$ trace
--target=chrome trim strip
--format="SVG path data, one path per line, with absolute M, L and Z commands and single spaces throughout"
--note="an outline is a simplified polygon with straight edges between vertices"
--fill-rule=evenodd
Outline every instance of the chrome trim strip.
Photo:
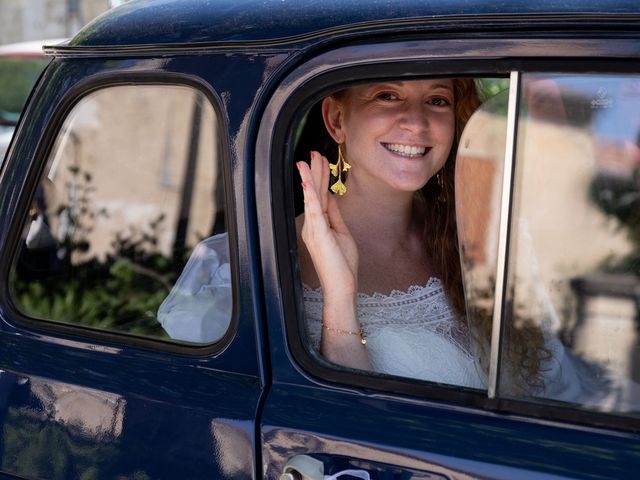
M 526 57 L 540 59 L 549 59 L 549 52 L 553 52 L 553 57 L 601 59 L 638 59 L 638 37 L 611 37 L 605 41 L 601 38 L 514 38 L 513 36 L 501 38 L 465 39 L 466 38 L 426 39 L 422 41 L 404 42 L 407 47 L 407 54 L 402 56 L 403 60 L 438 59 L 445 60 L 461 58 L 468 59 L 475 57 L 490 60 Z M 217 41 L 197 43 L 122 45 L 97 45 L 93 46 L 69 43 L 61 45 L 50 45 L 43 48 L 45 55 L 66 58 L 85 57 L 137 56 L 156 57 L 166 55 L 196 55 L 238 53 L 245 55 L 262 54 L 296 54 L 310 48 L 330 42 L 334 43 L 341 38 L 348 38 L 359 35 L 357 31 L 335 32 L 330 35 L 326 32 L 316 36 L 298 39 L 293 43 L 286 39 L 278 39 L 267 41 Z M 356 63 L 370 64 L 373 58 L 377 62 L 399 59 L 387 57 L 389 47 L 397 43 L 389 43 L 361 45 L 357 50 L 352 48 L 341 50 L 347 52 L 355 52 L 366 50 L 365 55 L 344 59 Z M 460 23 L 455 23 L 455 31 L 460 33 Z M 393 32 L 399 34 L 403 32 L 400 26 Z M 437 36 L 438 28 L 431 33 Z M 423 22 L 419 28 L 426 28 Z M 478 24 L 474 24 L 476 29 L 480 28 Z
M 519 106 L 518 100 L 520 85 L 520 73 L 516 71 L 511 71 L 510 76 L 505 154 L 501 200 L 496 273 L 496 279 L 492 327 L 490 359 L 489 368 L 488 398 L 492 399 L 496 398 L 499 392 L 499 376 L 502 336 L 503 330 L 502 325 L 503 311 L 506 289 L 506 273 L 505 268 L 507 260 L 511 203 L 512 198 L 511 189 L 513 182 L 513 168 L 516 144 L 516 124 Z

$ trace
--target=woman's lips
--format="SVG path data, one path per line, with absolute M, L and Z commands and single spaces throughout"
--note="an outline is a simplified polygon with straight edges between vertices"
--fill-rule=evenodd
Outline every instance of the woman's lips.
M 415 158 L 424 156 L 430 149 L 430 147 L 411 145 L 395 143 L 382 143 L 382 146 L 392 153 L 405 157 L 411 158 Z

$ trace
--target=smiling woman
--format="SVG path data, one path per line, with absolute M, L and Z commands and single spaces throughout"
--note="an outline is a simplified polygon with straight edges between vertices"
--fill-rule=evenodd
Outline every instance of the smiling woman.
M 323 114 L 328 131 L 337 144 L 343 145 L 343 152 L 355 168 L 350 175 L 350 190 L 376 191 L 378 195 L 389 189 L 414 192 L 420 189 L 444 164 L 451 149 L 455 125 L 453 81 L 437 79 L 402 82 L 391 82 L 353 87 L 326 98 L 323 104 Z M 395 157 L 393 161 L 388 160 L 389 153 Z M 359 193 L 349 197 L 361 198 Z
M 331 362 L 348 367 L 478 388 L 486 383 L 475 359 L 471 330 L 465 318 L 453 198 L 453 175 L 458 134 L 480 101 L 472 79 L 429 79 L 377 83 L 351 87 L 325 98 L 321 104 L 324 127 L 338 147 L 339 159 L 334 166 L 320 153 L 311 151 L 311 164 L 298 163 L 304 193 L 305 211 L 297 219 L 301 270 L 308 330 L 321 353 Z M 343 178 L 329 179 L 341 165 L 349 165 L 343 195 L 331 195 L 327 186 Z

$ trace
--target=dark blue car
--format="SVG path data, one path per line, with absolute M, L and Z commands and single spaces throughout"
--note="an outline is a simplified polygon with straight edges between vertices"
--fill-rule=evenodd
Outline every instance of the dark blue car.
M 74 479 L 337 478 L 407 479 L 532 478 L 626 479 L 640 476 L 640 182 L 640 7 L 636 0 L 593 1 L 375 0 L 217 0 L 132 0 L 96 19 L 67 44 L 44 49 L 52 59 L 32 93 L 0 172 L 0 474 L 3 478 Z M 456 203 L 467 315 L 488 315 L 492 335 L 482 387 L 344 368 L 327 361 L 309 341 L 299 273 L 295 220 L 303 208 L 295 161 L 308 160 L 310 150 L 325 150 L 318 104 L 326 95 L 352 85 L 375 82 L 453 77 L 473 79 L 482 101 L 462 133 L 456 160 Z M 543 387 L 522 392 L 505 384 L 511 347 L 509 331 L 533 324 L 543 327 L 552 371 L 562 377 L 562 393 L 550 396 Z

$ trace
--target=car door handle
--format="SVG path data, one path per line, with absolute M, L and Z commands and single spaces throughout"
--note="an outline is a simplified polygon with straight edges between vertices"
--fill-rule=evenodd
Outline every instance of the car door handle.
M 332 475 L 324 475 L 324 466 L 323 462 L 307 455 L 297 455 L 288 461 L 283 470 L 280 480 L 335 480 L 343 475 L 348 475 L 366 480 L 370 480 L 369 472 L 363 470 L 349 469 L 340 471 Z

